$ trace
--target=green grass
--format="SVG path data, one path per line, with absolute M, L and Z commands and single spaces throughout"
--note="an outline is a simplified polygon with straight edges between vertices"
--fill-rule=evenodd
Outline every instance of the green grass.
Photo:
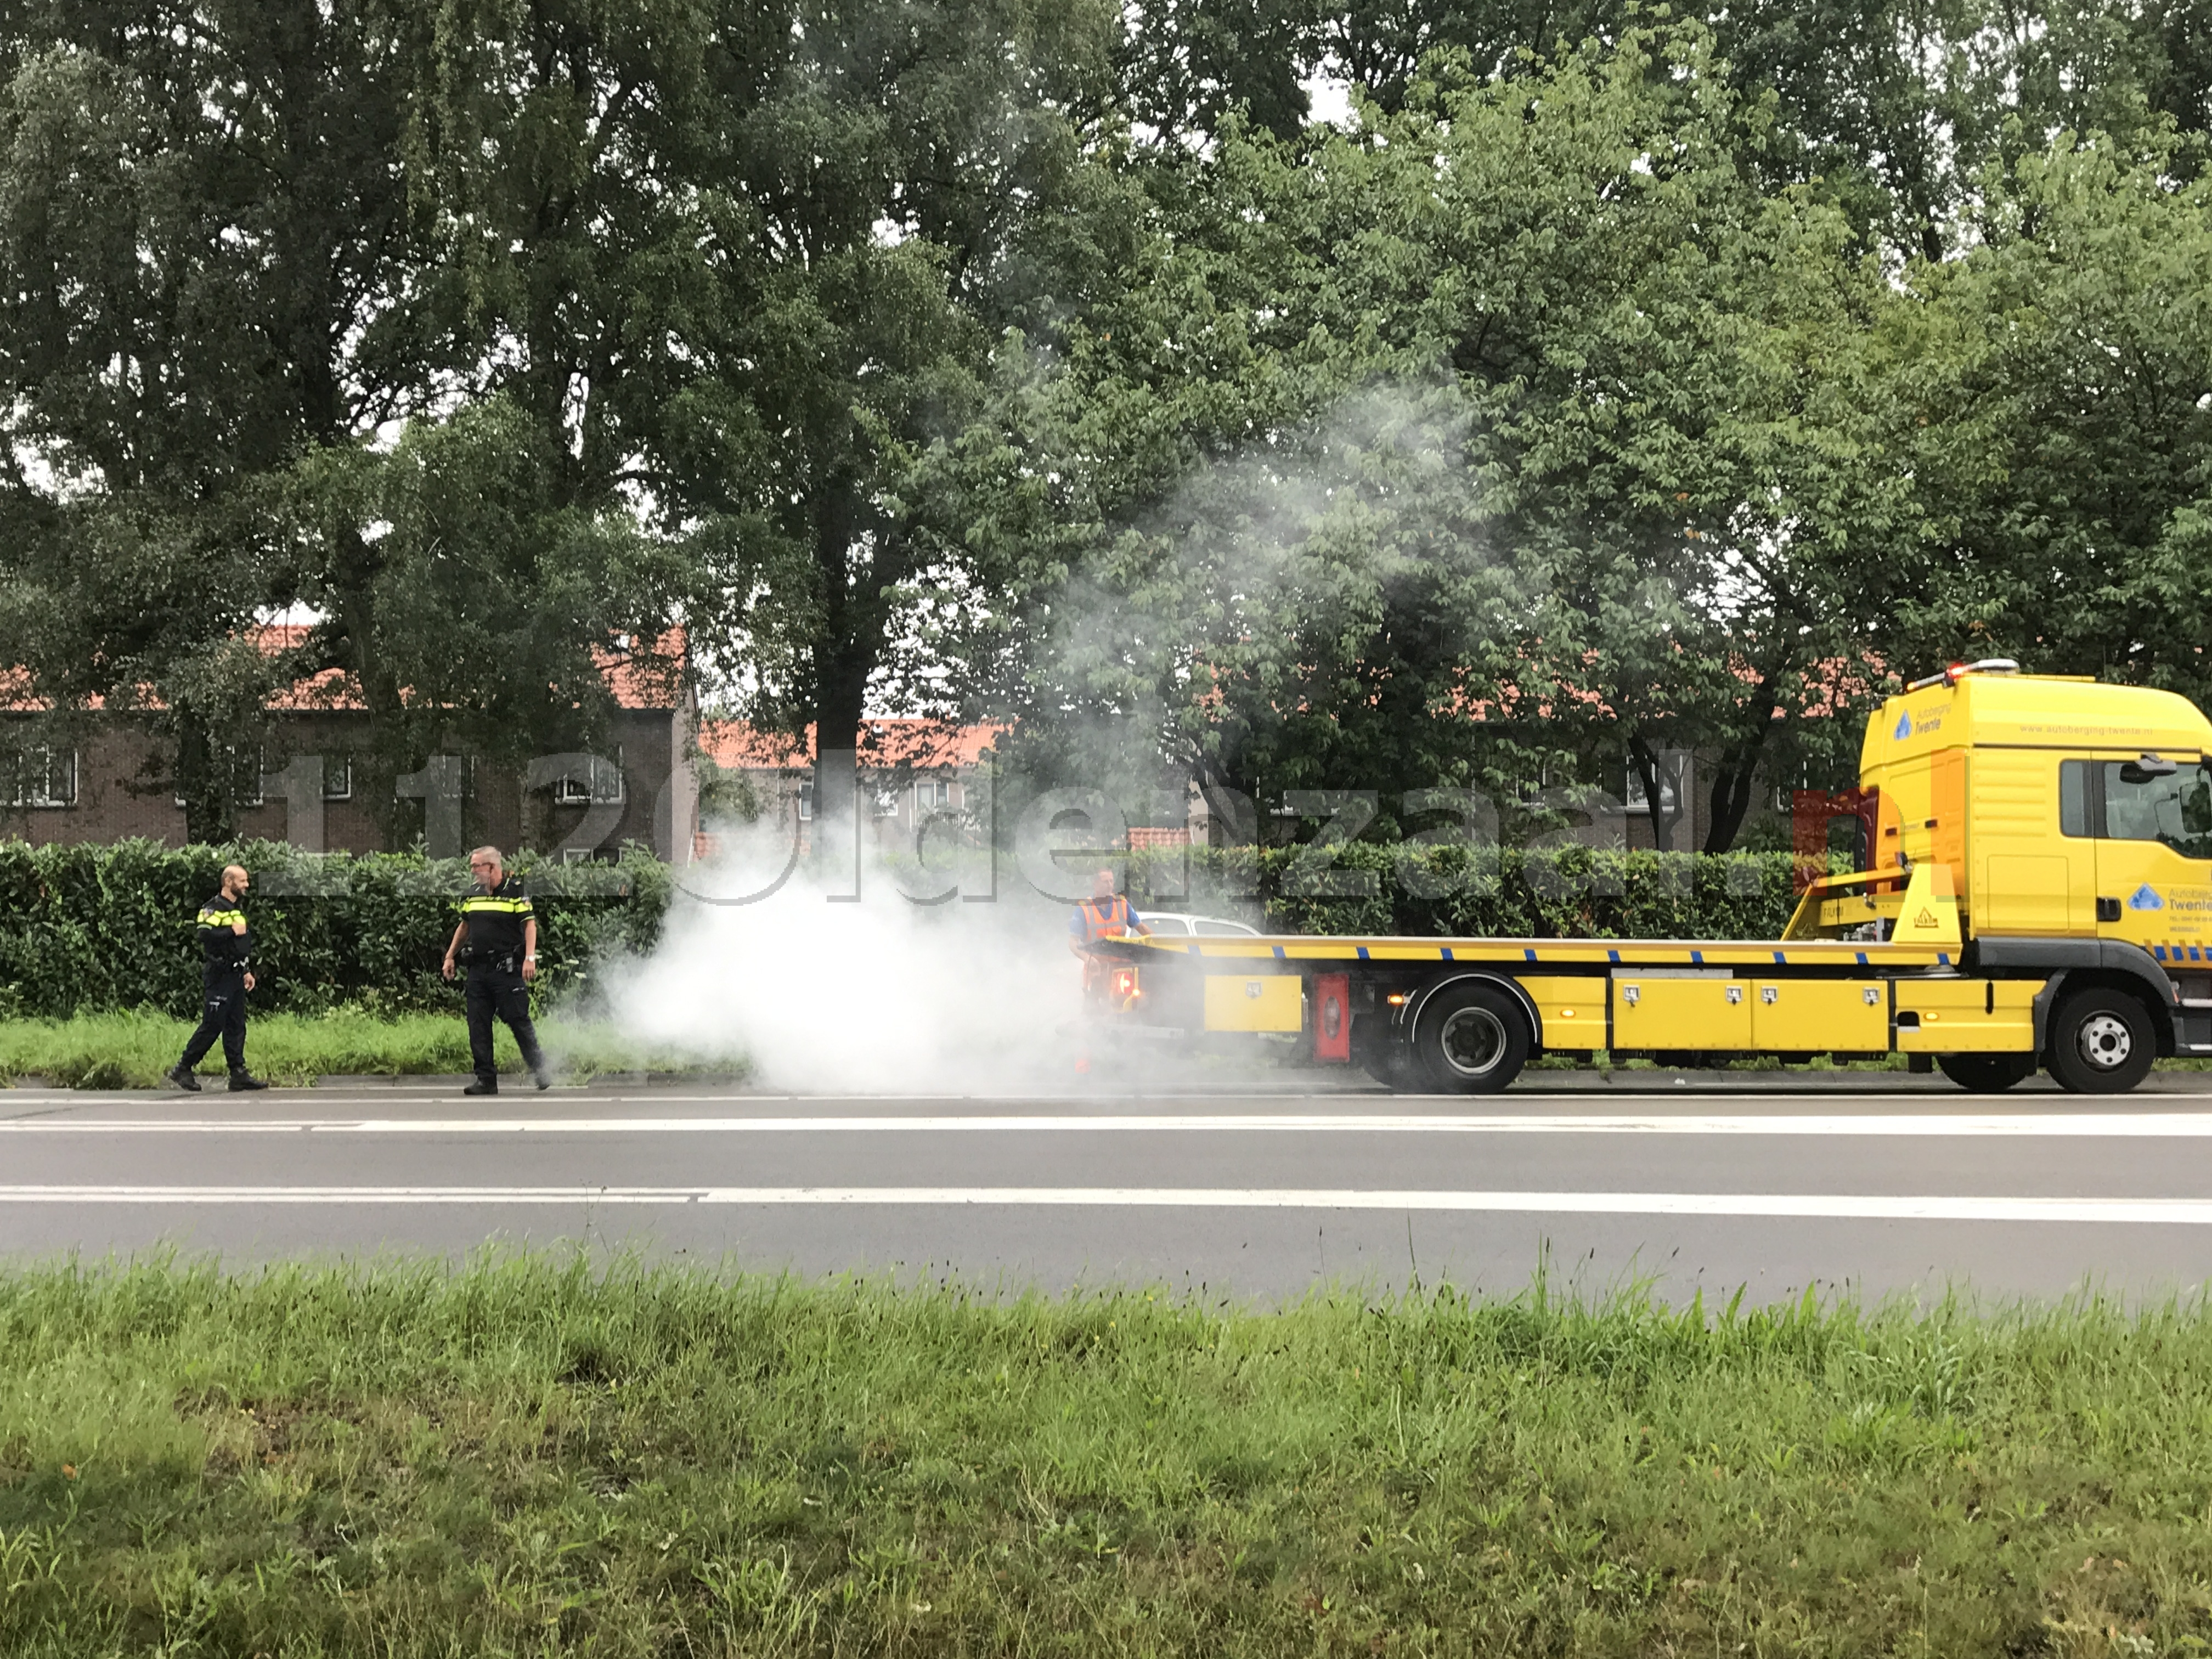
M 246 1059 L 256 1073 L 275 1083 L 305 1085 L 320 1074 L 432 1074 L 465 1073 L 471 1069 L 465 1025 L 459 1015 L 414 1014 L 389 1017 L 343 1008 L 321 1015 L 274 1014 L 251 1020 Z M 156 1088 L 180 1055 L 193 1024 L 151 1012 L 140 1012 L 46 1019 L 0 1019 L 0 1082 L 33 1074 L 69 1088 Z M 611 1072 L 686 1068 L 678 1058 L 651 1054 L 607 1024 L 555 1018 L 538 1022 L 541 1041 L 562 1074 L 580 1079 Z M 496 1047 L 503 1072 L 520 1072 L 520 1056 L 505 1027 L 495 1027 Z M 223 1075 L 220 1044 L 198 1068 L 204 1076 Z
M 1591 1310 L 1542 1296 L 1481 1304 L 1443 1292 L 1381 1307 L 1342 1296 L 1270 1314 L 1144 1293 L 1006 1300 L 941 1285 L 823 1285 L 519 1259 L 467 1267 L 285 1268 L 237 1279 L 200 1269 L 34 1270 L 0 1279 L 0 1650 L 10 1655 L 2175 1655 L 2212 1644 L 2212 1317 L 2174 1306 L 2132 1313 L 2096 1299 L 2046 1310 L 1658 1310 L 1629 1298 Z

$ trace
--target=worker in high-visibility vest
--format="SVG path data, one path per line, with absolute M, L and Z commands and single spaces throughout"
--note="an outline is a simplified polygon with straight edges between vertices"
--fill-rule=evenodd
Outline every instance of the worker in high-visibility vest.
M 1115 892 L 1115 874 L 1110 868 L 1101 868 L 1095 874 L 1091 897 L 1079 905 L 1071 917 L 1069 947 L 1085 963 L 1084 988 L 1087 1000 L 1103 996 L 1110 981 L 1114 963 L 1112 959 L 1094 953 L 1093 947 L 1100 939 L 1133 934 L 1148 935 L 1150 931 L 1126 898 Z

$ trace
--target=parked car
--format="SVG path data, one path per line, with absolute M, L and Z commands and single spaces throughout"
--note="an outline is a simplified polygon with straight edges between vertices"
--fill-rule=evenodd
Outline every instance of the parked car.
M 1170 912 L 1155 912 L 1140 908 L 1138 914 L 1154 935 L 1181 937 L 1260 936 L 1258 928 L 1232 920 Z

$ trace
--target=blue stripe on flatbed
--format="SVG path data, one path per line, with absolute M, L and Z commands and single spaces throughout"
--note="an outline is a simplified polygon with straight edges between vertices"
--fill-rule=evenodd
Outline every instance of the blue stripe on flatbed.
M 1203 947 L 1198 943 L 1194 941 L 1186 947 L 1188 954 L 1203 955 Z
M 1860 951 L 1856 953 L 1856 961 L 1859 965 L 1869 965 L 1868 954 L 1864 951 Z
M 1786 955 L 1784 951 L 1777 950 L 1772 952 L 1773 962 L 1778 965 L 1786 965 Z
M 2154 959 L 2162 962 L 2166 960 L 2166 948 L 2162 945 L 2156 945 L 2152 948 Z
M 1700 964 L 1704 963 L 1703 952 L 1699 950 L 1692 950 L 1692 959 L 1693 963 Z
M 1951 958 L 1948 952 L 1940 951 L 1937 954 L 1939 965 L 1948 966 L 1951 963 Z
M 1454 953 L 1451 947 L 1440 947 L 1440 959 L 1446 962 L 1450 962 L 1454 960 Z
M 1275 959 L 1279 960 L 1286 959 L 1285 947 L 1279 945 L 1273 947 L 1273 953 Z
M 1621 959 L 1619 950 L 1608 949 L 1607 955 L 1608 962 L 1612 963 L 1619 963 Z
M 1529 963 L 1534 963 L 1537 962 L 1538 957 L 1536 951 L 1531 947 L 1524 947 L 1524 961 Z
M 1357 947 L 1358 960 L 1365 961 L 1370 960 L 1370 954 L 1369 948 L 1364 945 Z

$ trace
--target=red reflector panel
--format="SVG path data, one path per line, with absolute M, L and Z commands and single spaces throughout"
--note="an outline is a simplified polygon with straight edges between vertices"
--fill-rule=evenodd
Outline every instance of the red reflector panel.
M 1319 1063 L 1349 1063 L 1352 1012 L 1349 1005 L 1349 975 L 1340 974 L 1317 975 L 1313 981 L 1313 1058 Z

